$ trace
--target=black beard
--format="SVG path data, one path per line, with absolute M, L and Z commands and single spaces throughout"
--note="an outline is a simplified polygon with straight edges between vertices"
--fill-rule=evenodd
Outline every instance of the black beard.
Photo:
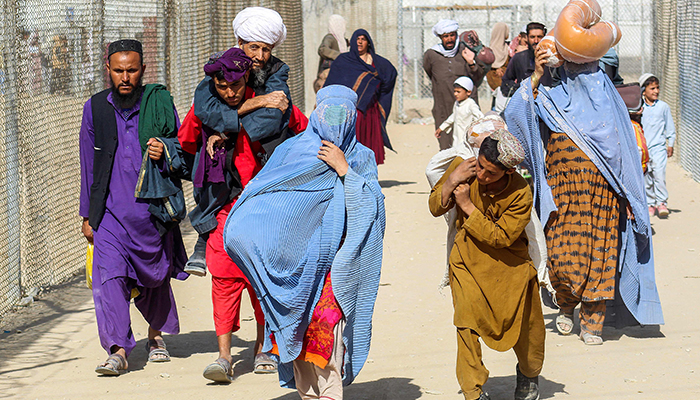
M 535 47 L 528 42 L 528 50 L 529 58 L 534 59 L 535 57 Z
M 140 79 L 135 88 L 130 93 L 125 95 L 121 94 L 116 86 L 112 83 L 111 89 L 112 93 L 112 97 L 115 104 L 118 108 L 123 109 L 129 109 L 133 107 L 140 98 L 143 92 L 144 88 L 142 84 L 142 80 Z
M 249 82 L 249 86 L 254 89 L 258 89 L 264 87 L 268 78 L 270 74 L 271 68 L 271 63 L 268 61 L 265 66 L 259 69 L 255 68 L 251 68 Z

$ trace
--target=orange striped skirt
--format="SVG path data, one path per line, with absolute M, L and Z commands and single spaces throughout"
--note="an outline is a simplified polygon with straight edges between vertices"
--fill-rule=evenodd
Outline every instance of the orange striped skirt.
M 619 201 L 611 186 L 588 157 L 566 134 L 552 132 L 547 147 L 547 179 L 552 191 L 557 210 L 557 214 L 550 218 L 545 230 L 547 242 L 551 282 L 557 292 L 566 292 L 583 302 L 591 302 L 614 299 L 615 289 L 615 275 L 618 262 L 619 248 Z

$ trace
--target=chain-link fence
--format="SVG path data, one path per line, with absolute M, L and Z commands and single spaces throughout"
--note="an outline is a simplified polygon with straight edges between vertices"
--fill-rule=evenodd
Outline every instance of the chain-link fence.
M 492 28 L 496 22 L 505 22 L 510 28 L 510 38 L 516 37 L 530 21 L 543 22 L 548 28 L 552 28 L 562 8 L 567 4 L 568 0 L 476 1 L 469 5 L 458 5 L 444 6 L 445 2 L 426 0 L 404 0 L 398 35 L 404 39 L 399 43 L 401 56 L 398 67 L 402 69 L 402 81 L 397 85 L 398 107 L 402 114 L 400 118 L 407 122 L 416 118 L 422 119 L 429 118 L 432 105 L 431 83 L 429 78 L 422 68 L 423 53 L 440 41 L 432 33 L 432 26 L 443 18 L 456 20 L 460 26 L 460 33 L 466 30 L 475 30 L 484 44 L 488 47 Z M 603 13 L 603 19 L 615 21 L 620 27 L 623 33 L 622 39 L 616 47 L 620 60 L 620 73 L 626 82 L 635 82 L 642 73 L 651 70 L 654 4 L 653 0 L 599 0 Z M 490 108 L 492 92 L 486 83 L 480 86 L 481 108 Z
M 211 53 L 236 45 L 231 23 L 237 12 L 248 6 L 267 6 L 280 12 L 288 28 L 288 40 L 274 52 L 291 67 L 289 83 L 294 103 L 304 109 L 304 83 L 302 15 L 301 0 L 235 1 L 203 0 L 143 0 L 136 2 L 124 0 L 58 0 L 50 2 L 35 0 L 1 0 L 3 7 L 0 23 L 0 122 L 3 134 L 0 143 L 0 178 L 4 189 L 0 191 L 0 318 L 31 288 L 54 285 L 73 275 L 84 266 L 86 246 L 81 234 L 78 207 L 80 184 L 78 137 L 83 105 L 89 96 L 109 86 L 109 79 L 104 67 L 106 50 L 110 42 L 122 38 L 136 38 L 143 42 L 145 68 L 144 83 L 165 83 L 171 91 L 181 118 L 189 111 L 195 86 L 203 77 L 202 67 Z
M 700 18 L 700 2 L 690 0 L 677 0 L 677 68 L 675 76 L 668 78 L 664 76 L 660 77 L 661 83 L 661 93 L 671 95 L 663 98 L 671 103 L 676 100 L 677 104 L 669 103 L 679 111 L 674 115 L 678 132 L 678 145 L 680 152 L 680 161 L 683 168 L 690 172 L 694 180 L 700 181 L 700 121 L 700 105 L 698 101 L 698 93 L 700 93 L 700 79 L 698 65 L 700 58 L 700 26 L 698 22 Z M 674 82 L 673 77 L 679 79 Z

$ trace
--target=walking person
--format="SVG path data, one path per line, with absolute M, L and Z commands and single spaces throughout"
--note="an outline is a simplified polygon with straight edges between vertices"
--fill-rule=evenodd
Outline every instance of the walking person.
M 655 281 L 651 229 L 644 196 L 643 174 L 636 141 L 627 108 L 614 87 L 596 61 L 585 64 L 564 63 L 561 73 L 561 84 L 549 90 L 540 82 L 545 73 L 546 51 L 541 48 L 537 50 L 536 67 L 530 79 L 525 80 L 505 111 L 505 120 L 527 151 L 525 165 L 532 174 L 538 214 L 545 224 L 551 282 L 556 292 L 556 303 L 560 309 L 555 328 L 563 335 L 572 334 L 574 327 L 573 312 L 579 304 L 580 337 L 587 346 L 603 344 L 602 332 L 609 301 L 613 306 L 616 326 L 663 324 L 663 317 Z
M 373 151 L 377 165 L 384 163 L 385 155 L 384 146 L 393 151 L 388 135 L 386 125 L 391 109 L 394 87 L 397 75 L 396 68 L 386 59 L 377 54 L 375 45 L 367 30 L 359 29 L 354 32 L 350 41 L 350 52 L 339 55 L 334 62 L 324 85 L 342 85 L 354 90 L 358 94 L 357 107 L 356 136 L 359 142 Z
M 384 199 L 377 178 L 377 169 L 372 152 L 356 140 L 355 130 L 357 94 L 349 88 L 335 85 L 320 89 L 307 131 L 282 144 L 247 188 L 232 210 L 225 227 L 224 240 L 227 252 L 246 275 L 255 289 L 265 314 L 266 332 L 264 349 L 280 355 L 279 379 L 282 386 L 296 389 L 302 399 L 343 399 L 343 386 L 353 382 L 368 357 L 371 335 L 371 321 L 379 283 L 385 222 Z
M 470 78 L 465 76 L 457 79 L 454 83 L 454 93 L 456 100 L 454 104 L 452 113 L 440 126 L 435 132 L 435 136 L 439 139 L 443 136 L 449 136 L 450 148 L 462 143 L 466 143 L 466 131 L 473 122 L 483 117 L 481 110 L 477 104 L 470 98 L 474 85 Z
M 431 81 L 432 87 L 433 105 L 432 112 L 436 131 L 450 114 L 454 103 L 456 99 L 453 92 L 453 84 L 456 79 L 462 76 L 470 77 L 475 86 L 470 96 L 478 106 L 478 88 L 482 81 L 485 73 L 484 69 L 475 60 L 475 54 L 468 49 L 464 44 L 458 43 L 458 33 L 459 25 L 456 21 L 443 19 L 439 21 L 432 29 L 432 33 L 441 41 L 423 54 L 423 68 Z M 451 143 L 448 137 L 438 138 L 440 150 L 448 149 Z
M 231 349 L 232 334 L 240 329 L 240 312 L 243 290 L 248 291 L 257 324 L 257 338 L 253 349 L 255 373 L 271 373 L 277 371 L 277 363 L 274 357 L 262 352 L 264 329 L 264 317 L 256 296 L 250 284 L 236 264 L 232 262 L 224 250 L 222 237 L 224 224 L 231 208 L 246 185 L 261 168 L 260 156 L 263 152 L 260 142 L 252 142 L 243 127 L 238 131 L 219 133 L 204 124 L 194 115 L 194 104 L 183 121 L 178 133 L 178 138 L 184 151 L 195 156 L 192 178 L 197 205 L 190 214 L 193 225 L 201 225 L 201 221 L 211 221 L 215 226 L 206 233 L 206 265 L 212 276 L 211 294 L 213 307 L 213 316 L 219 351 L 218 358 L 204 369 L 204 377 L 213 381 L 227 383 L 233 380 Z M 213 54 L 204 67 L 204 71 L 212 80 L 215 93 L 221 102 L 237 110 L 245 100 L 253 97 L 253 90 L 246 85 L 253 61 L 239 48 L 232 48 L 226 51 Z
M 316 79 L 313 84 L 315 93 L 323 87 L 330 71 L 330 68 L 333 62 L 339 55 L 348 51 L 349 47 L 349 40 L 345 37 L 346 31 L 346 21 L 342 16 L 334 14 L 329 17 L 328 24 L 328 29 L 329 33 L 325 35 L 318 49 L 319 58 L 319 65 Z
M 272 50 L 286 39 L 286 28 L 281 17 L 276 11 L 262 7 L 247 7 L 236 15 L 232 23 L 239 47 L 253 61 L 247 81 L 247 86 L 253 90 L 255 96 L 244 100 L 237 108 L 229 107 L 216 93 L 213 77 L 207 76 L 197 86 L 194 96 L 194 114 L 201 123 L 216 132 L 237 132 L 243 127 L 252 141 L 260 143 L 263 148 L 261 155 L 262 164 L 271 155 L 277 145 L 293 135 L 289 125 L 292 112 L 299 116 L 294 120 L 300 122 L 305 119 L 299 110 L 291 105 L 291 96 L 287 82 L 290 68 L 281 60 L 272 55 Z M 218 225 L 214 214 L 198 209 L 191 212 L 190 218 L 199 236 L 193 252 L 185 267 L 185 271 L 196 276 L 206 276 L 206 246 L 208 233 Z M 295 125 L 294 130 L 304 130 Z
M 515 400 L 535 400 L 539 398 L 538 377 L 543 366 L 545 332 L 536 270 L 528 253 L 528 238 L 524 228 L 529 224 L 532 207 L 532 194 L 527 182 L 515 171 L 515 167 L 523 161 L 525 154 L 519 142 L 506 129 L 499 129 L 482 140 L 477 158 L 464 159 L 457 156 L 431 191 L 429 203 L 431 213 L 437 218 L 455 208 L 457 230 L 449 260 L 449 279 L 454 305 L 454 323 L 457 329 L 458 346 L 457 359 L 457 378 L 466 400 L 486 400 L 490 397 L 482 389 L 490 374 L 482 362 L 480 339 L 490 348 L 500 351 L 513 349 L 517 356 Z
M 187 257 L 177 221 L 185 217 L 184 199 L 176 169 L 180 162 L 177 152 L 177 130 L 180 124 L 171 96 L 164 86 L 156 84 L 142 85 L 142 78 L 145 68 L 141 42 L 126 39 L 112 42 L 108 48 L 107 67 L 113 86 L 93 96 L 85 103 L 80 134 L 81 185 L 80 214 L 83 218 L 82 232 L 88 241 L 94 243 L 93 276 L 93 295 L 99 338 L 109 357 L 94 370 L 100 375 L 118 375 L 128 368 L 127 358 L 136 344 L 131 327 L 130 296 L 133 288 L 141 292 L 134 300 L 135 305 L 149 325 L 147 346 L 148 362 L 163 362 L 171 360 L 161 334 L 178 334 L 180 329 L 177 308 L 170 283 L 170 278 L 185 279 L 188 275 L 182 270 Z M 165 209 L 163 198 L 170 206 Z
M 645 74 L 640 77 L 639 81 L 642 91 L 644 102 L 641 121 L 643 127 L 650 158 L 647 172 L 645 176 L 646 195 L 650 218 L 657 214 L 659 218 L 667 218 L 670 213 L 667 206 L 668 198 L 668 191 L 666 185 L 666 168 L 668 159 L 674 155 L 674 145 L 676 137 L 676 131 L 669 105 L 663 101 L 659 100 L 660 86 L 659 78 L 651 74 Z

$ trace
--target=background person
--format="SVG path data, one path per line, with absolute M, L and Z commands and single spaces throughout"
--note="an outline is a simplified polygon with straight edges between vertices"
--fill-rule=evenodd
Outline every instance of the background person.
M 435 136 L 439 139 L 443 139 L 441 143 L 449 144 L 449 148 L 453 147 L 458 144 L 466 143 L 466 131 L 473 122 L 483 117 L 481 110 L 477 104 L 469 97 L 474 89 L 474 83 L 467 77 L 460 77 L 454 83 L 454 93 L 456 100 L 454 104 L 452 113 L 440 126 L 435 132 Z
M 509 36 L 509 28 L 504 22 L 498 22 L 493 26 L 489 46 L 494 53 L 495 59 L 491 66 L 491 70 L 485 75 L 490 88 L 493 92 L 493 97 L 492 110 L 500 114 L 505 108 L 508 99 L 502 93 L 500 88 L 506 69 L 511 57 L 509 54 L 509 46 L 507 40 Z M 514 40 L 518 40 L 517 36 Z
M 643 95 L 644 101 L 642 116 L 642 124 L 650 158 L 647 173 L 645 177 L 645 188 L 650 217 L 657 213 L 660 218 L 668 218 L 669 212 L 667 205 L 668 199 L 668 191 L 666 185 L 666 169 L 668 157 L 673 157 L 676 132 L 669 105 L 659 99 L 660 86 L 658 78 L 651 74 L 643 74 L 639 80 Z
M 455 101 L 453 84 L 455 80 L 461 76 L 467 76 L 474 82 L 475 87 L 470 97 L 478 104 L 478 88 L 482 81 L 485 73 L 484 69 L 475 60 L 475 54 L 458 41 L 458 33 L 459 25 L 456 21 L 443 19 L 438 22 L 432 29 L 433 34 L 440 39 L 440 42 L 424 53 L 423 62 L 423 68 L 431 81 L 432 87 L 433 105 L 432 112 L 436 130 L 444 122 L 451 113 Z M 442 143 L 439 139 L 441 149 L 450 147 L 448 143 Z
M 397 75 L 396 68 L 386 59 L 380 56 L 376 52 L 375 46 L 368 32 L 363 29 L 359 29 L 354 32 L 350 41 L 350 52 L 339 55 L 332 66 L 327 79 L 325 85 L 342 85 L 352 89 L 358 94 L 357 107 L 356 136 L 359 142 L 373 151 L 375 155 L 375 160 L 378 165 L 384 163 L 385 155 L 384 146 L 393 151 L 386 129 L 386 125 L 391 109 L 394 88 Z
M 332 63 L 340 54 L 348 51 L 349 47 L 349 42 L 345 36 L 346 30 L 346 21 L 342 16 L 334 14 L 329 17 L 328 26 L 329 33 L 325 35 L 318 49 L 318 53 L 320 57 L 317 78 L 313 84 L 315 93 L 319 91 L 324 85 L 329 73 Z
M 535 49 L 547 32 L 546 28 L 543 24 L 536 22 L 530 22 L 527 26 L 527 51 L 518 52 L 512 57 L 502 78 L 501 91 L 505 97 L 510 98 L 518 89 L 521 83 L 526 79 L 531 76 L 535 69 Z M 544 66 L 544 72 L 539 82 L 546 87 L 552 87 L 552 79 L 549 67 Z

